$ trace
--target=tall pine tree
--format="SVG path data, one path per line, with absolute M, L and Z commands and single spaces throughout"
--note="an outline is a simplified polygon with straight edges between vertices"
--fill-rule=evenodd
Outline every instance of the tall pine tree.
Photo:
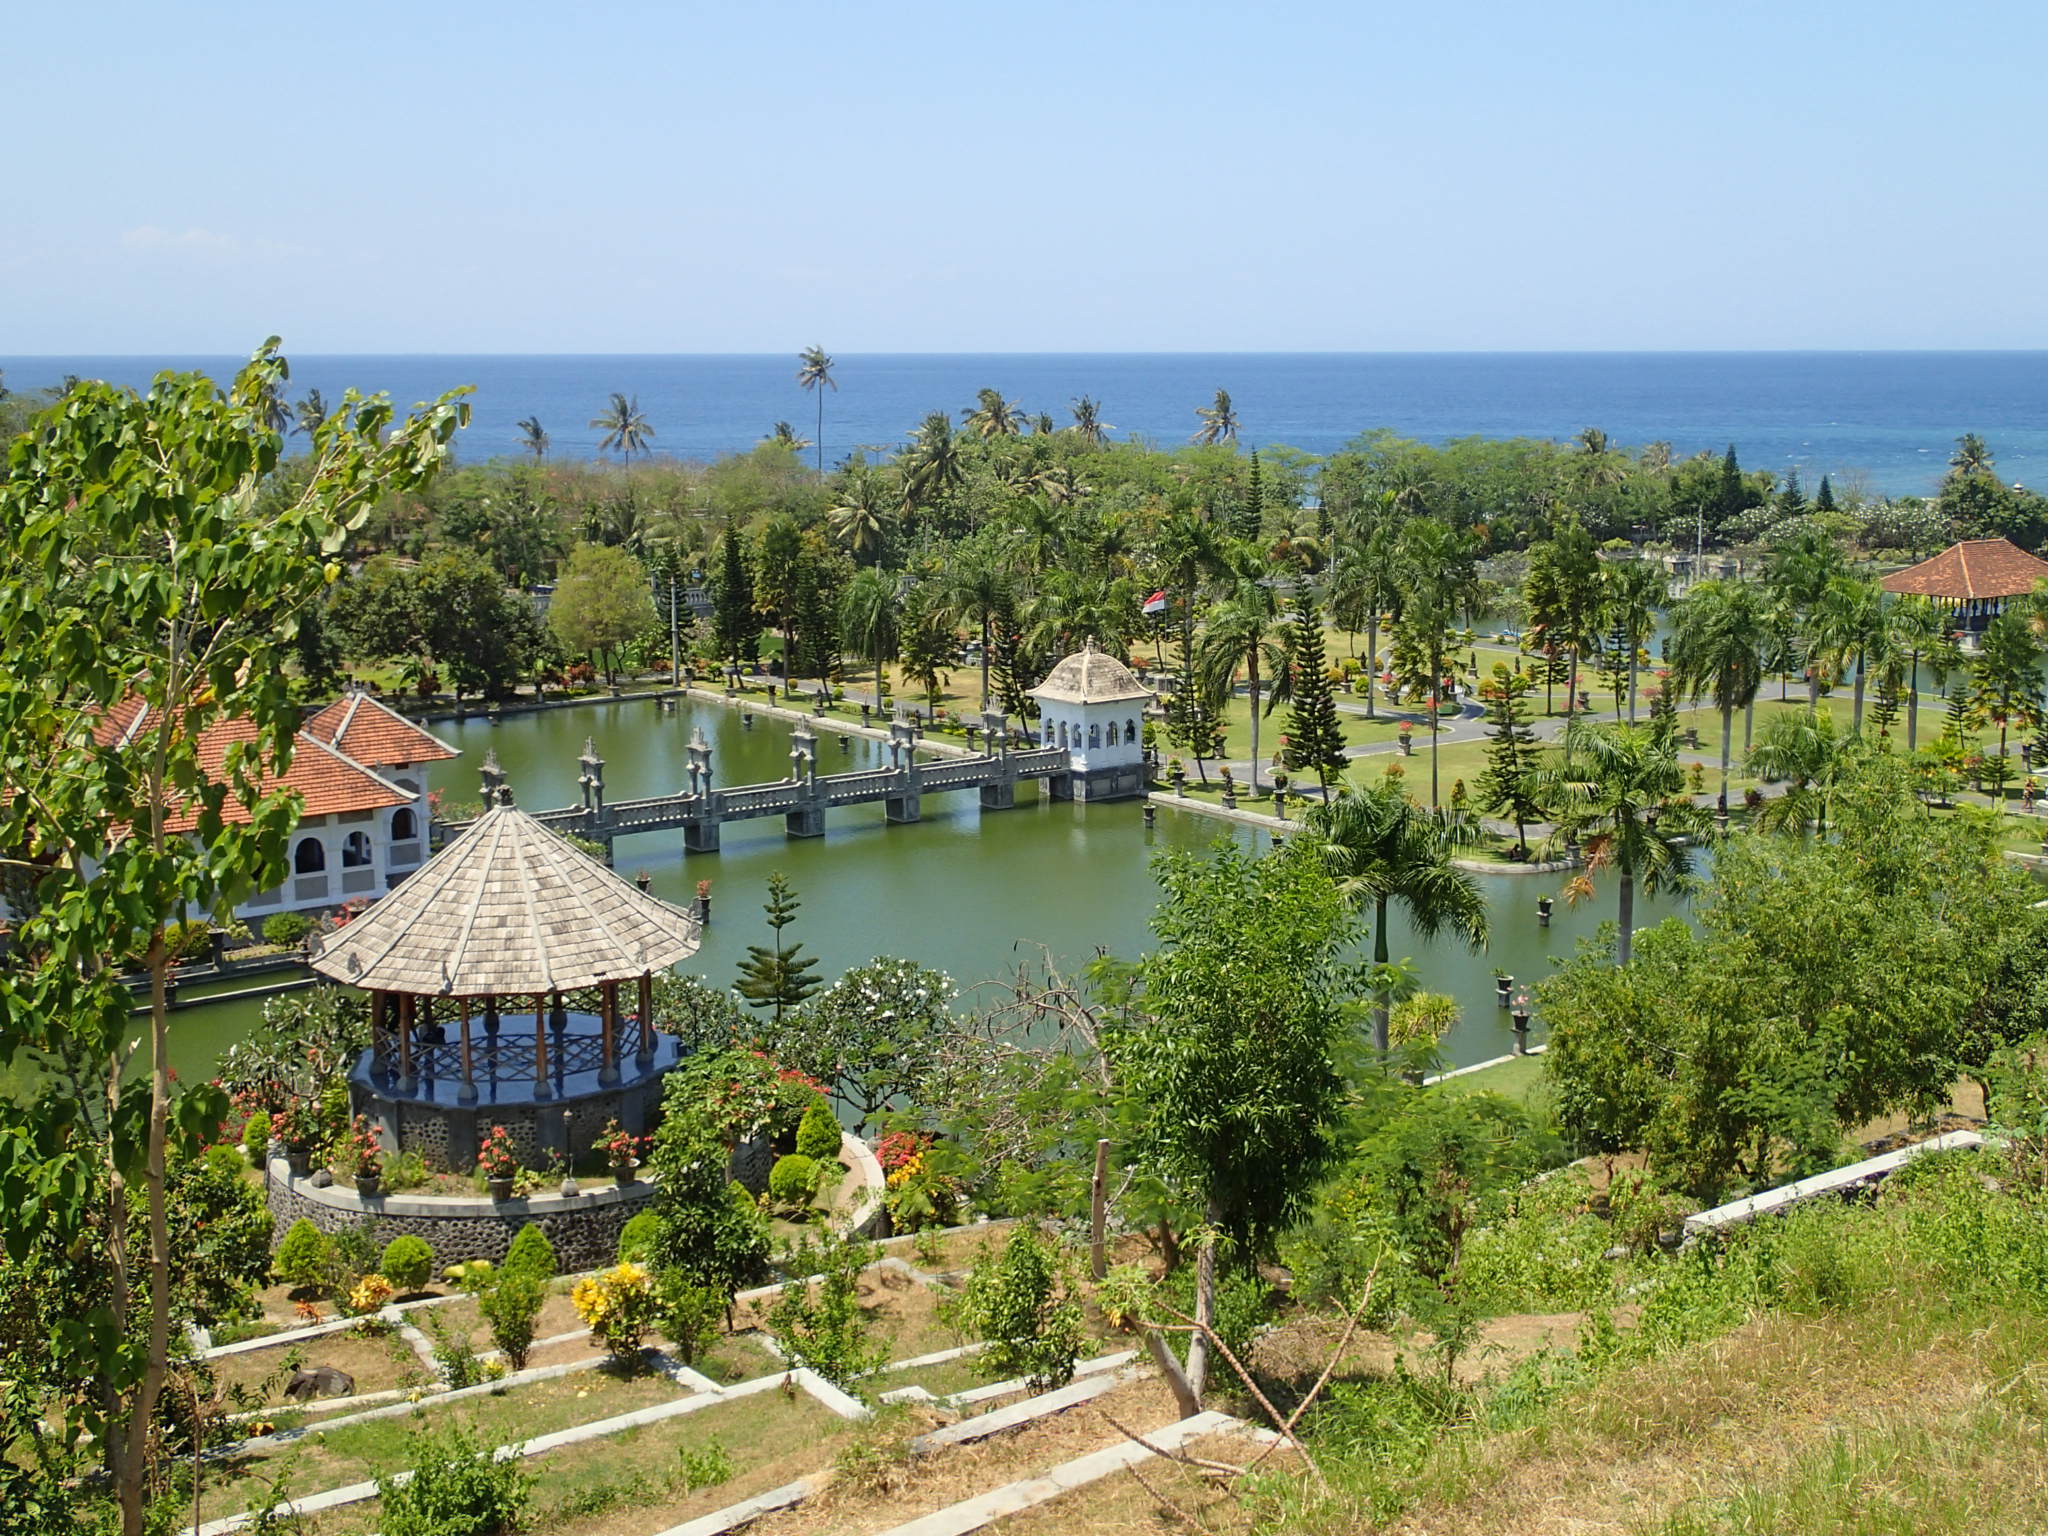
M 750 945 L 740 966 L 735 991 L 756 1009 L 772 1009 L 774 1022 L 779 1025 L 786 1009 L 798 1007 L 823 985 L 814 973 L 818 960 L 804 954 L 801 943 L 784 944 L 783 931 L 794 919 L 800 904 L 791 885 L 779 871 L 768 878 L 769 900 L 763 905 L 772 934 L 771 946 Z
M 1314 604 L 1304 599 L 1295 610 L 1290 638 L 1291 704 L 1288 724 L 1289 754 L 1298 768 L 1314 770 L 1326 797 L 1332 775 L 1341 776 L 1348 764 L 1325 653 L 1320 616 Z
M 1178 685 L 1169 697 L 1167 705 L 1167 733 L 1169 742 L 1178 749 L 1187 752 L 1195 761 L 1201 782 L 1206 785 L 1205 759 L 1221 758 L 1225 750 L 1224 733 L 1216 709 L 1196 681 L 1192 642 L 1182 634 Z
M 1262 534 L 1264 515 L 1264 497 L 1261 466 L 1258 452 L 1255 448 L 1251 453 L 1247 488 L 1232 520 L 1232 531 L 1238 538 L 1251 542 L 1257 542 Z
M 1527 698 L 1533 680 L 1497 662 L 1489 678 L 1481 684 L 1480 693 L 1486 707 L 1489 726 L 1485 755 L 1487 766 L 1474 784 L 1478 802 L 1486 811 L 1506 814 L 1515 822 L 1517 839 L 1516 857 L 1527 858 L 1526 823 L 1543 818 L 1544 807 L 1537 793 L 1538 746 L 1528 713 Z
M 728 661 L 752 664 L 758 656 L 760 628 L 754 605 L 754 585 L 737 523 L 729 522 L 722 539 L 719 567 L 713 585 L 714 629 L 721 656 Z

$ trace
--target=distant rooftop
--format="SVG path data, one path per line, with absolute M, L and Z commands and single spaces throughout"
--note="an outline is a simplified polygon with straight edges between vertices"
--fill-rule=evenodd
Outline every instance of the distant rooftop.
M 1885 592 L 1959 601 L 2007 598 L 2031 594 L 2037 583 L 2048 579 L 2048 562 L 2019 549 L 2005 538 L 1961 541 L 1929 559 L 1882 578 L 1881 585 Z

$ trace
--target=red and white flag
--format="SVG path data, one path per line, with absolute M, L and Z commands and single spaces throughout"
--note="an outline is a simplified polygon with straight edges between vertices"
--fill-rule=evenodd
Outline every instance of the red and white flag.
M 1143 604 L 1142 611 L 1147 616 L 1152 616 L 1164 613 L 1168 605 L 1166 593 L 1162 590 L 1154 593 Z

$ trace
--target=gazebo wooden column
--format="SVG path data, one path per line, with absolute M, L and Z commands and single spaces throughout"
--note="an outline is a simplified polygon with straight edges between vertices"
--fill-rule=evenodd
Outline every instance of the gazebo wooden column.
M 469 999 L 464 998 L 461 1005 L 460 1030 L 460 1057 L 462 1081 L 458 1094 L 460 1101 L 473 1102 L 479 1097 L 474 1075 L 471 1036 L 471 1015 Z
M 371 995 L 371 1027 L 373 1062 L 373 1070 L 380 1075 L 388 1075 L 391 1069 L 391 1051 L 389 1033 L 389 995 L 381 990 L 372 990 Z
M 399 998 L 398 1019 L 399 1069 L 399 1086 L 408 1091 L 414 1086 L 414 1078 L 412 1063 L 412 1036 L 414 1012 L 414 999 L 411 993 L 400 993 Z
M 547 1016 L 547 994 L 536 994 L 534 1007 L 535 1039 L 534 1098 L 540 1100 L 552 1097 L 552 1090 L 548 1081 L 548 1058 L 546 1034 Z
M 638 981 L 639 1041 L 637 1051 L 638 1064 L 643 1068 L 652 1061 L 655 1051 L 651 973 L 643 972 Z
M 616 981 L 605 981 L 600 985 L 601 1001 L 601 1061 L 598 1077 L 601 1084 L 610 1085 L 620 1081 L 617 1053 L 618 988 Z

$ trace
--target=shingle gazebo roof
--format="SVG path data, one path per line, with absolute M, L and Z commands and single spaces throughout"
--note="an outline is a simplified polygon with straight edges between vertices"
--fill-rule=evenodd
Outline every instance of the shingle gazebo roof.
M 1054 667 L 1043 683 L 1029 691 L 1030 695 L 1043 701 L 1066 703 L 1101 703 L 1150 698 L 1153 692 L 1139 682 L 1128 666 L 1115 657 L 1098 650 L 1091 635 L 1086 641 L 1082 650 L 1067 657 Z
M 1939 554 L 1881 579 L 1884 592 L 1956 600 L 1993 599 L 2023 596 L 2032 592 L 2037 582 L 2048 579 L 2048 563 L 2021 550 L 2004 538 L 1960 541 Z
M 367 912 L 323 941 L 310 963 L 320 975 L 360 989 L 445 997 L 536 994 L 574 990 L 667 969 L 698 950 L 701 932 L 694 918 L 641 891 L 510 803 L 508 796 Z

